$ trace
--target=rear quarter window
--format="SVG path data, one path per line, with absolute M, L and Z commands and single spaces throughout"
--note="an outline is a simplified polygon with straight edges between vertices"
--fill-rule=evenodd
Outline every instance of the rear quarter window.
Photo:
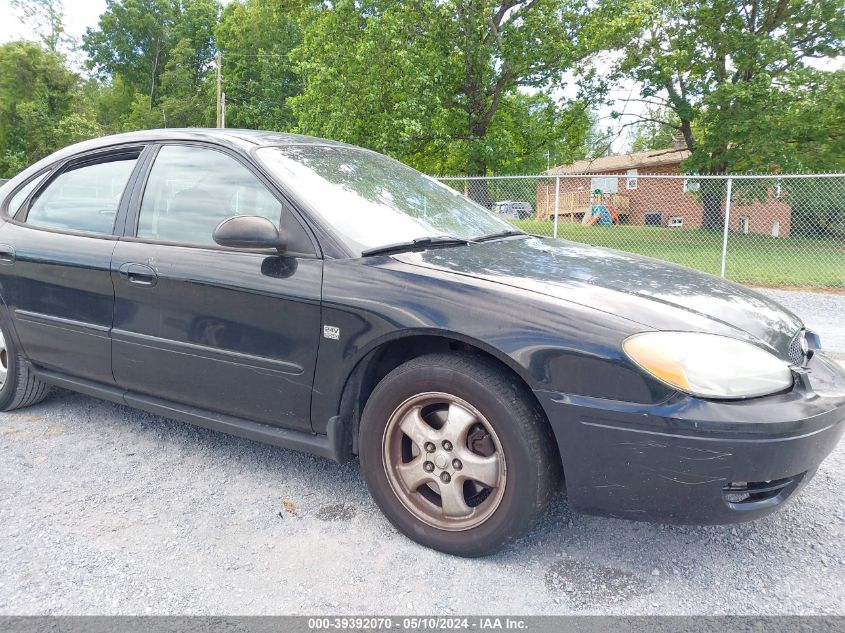
M 13 217 L 19 212 L 23 204 L 32 191 L 44 180 L 48 173 L 47 170 L 33 178 L 17 191 L 10 200 L 6 212 L 8 216 Z
M 122 195 L 139 156 L 122 154 L 113 159 L 79 164 L 66 169 L 53 179 L 31 204 L 26 217 L 26 223 L 35 226 L 65 230 L 107 234 L 112 233 Z

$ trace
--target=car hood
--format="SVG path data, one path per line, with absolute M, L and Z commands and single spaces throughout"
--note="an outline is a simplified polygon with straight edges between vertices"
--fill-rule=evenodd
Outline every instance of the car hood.
M 803 325 L 799 318 L 761 293 L 711 275 L 659 260 L 618 251 L 547 238 L 530 237 L 509 239 L 393 255 L 396 259 L 412 265 L 442 270 L 512 286 L 617 315 L 651 329 L 697 331 L 729 335 L 764 344 L 787 360 L 789 344 Z

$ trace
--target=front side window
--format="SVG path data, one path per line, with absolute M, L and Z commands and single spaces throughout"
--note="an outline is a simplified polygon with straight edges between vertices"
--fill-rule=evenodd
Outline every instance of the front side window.
M 111 234 L 123 192 L 137 161 L 137 153 L 73 166 L 59 174 L 33 202 L 26 217 L 26 223 L 35 226 L 92 233 Z
M 419 238 L 443 236 L 472 239 L 490 234 L 517 230 L 514 226 L 450 188 L 388 157 L 362 149 L 323 145 L 290 145 L 262 148 L 256 153 L 260 161 L 298 197 L 310 207 L 329 228 L 355 252 L 409 241 Z
M 214 245 L 213 234 L 217 225 L 225 219 L 237 215 L 258 215 L 268 219 L 278 226 L 281 213 L 281 204 L 248 169 L 236 160 L 218 151 L 198 147 L 178 146 L 164 146 L 159 152 L 152 169 L 145 189 L 138 222 L 137 237 L 159 241 L 200 245 Z

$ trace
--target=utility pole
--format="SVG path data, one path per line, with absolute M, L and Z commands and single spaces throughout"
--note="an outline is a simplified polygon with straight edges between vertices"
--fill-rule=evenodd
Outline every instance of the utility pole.
M 216 64 L 216 105 L 217 109 L 216 120 L 216 128 L 223 128 L 223 107 L 222 84 L 222 59 L 221 52 L 217 51 L 215 58 Z
M 226 125 L 226 96 L 225 92 L 222 92 L 221 105 L 221 123 L 220 127 L 225 129 Z

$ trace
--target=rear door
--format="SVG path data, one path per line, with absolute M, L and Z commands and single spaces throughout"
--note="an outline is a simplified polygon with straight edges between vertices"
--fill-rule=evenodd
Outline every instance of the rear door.
M 113 233 L 117 216 L 128 200 L 126 191 L 143 148 L 132 147 L 98 152 L 72 159 L 49 175 L 42 174 L 29 192 L 20 189 L 7 213 L 15 216 L 0 227 L 0 285 L 20 343 L 27 357 L 37 366 L 104 383 L 112 383 L 110 332 L 114 302 L 110 265 L 117 238 Z
M 199 145 L 165 144 L 158 151 L 138 201 L 133 201 L 135 216 L 113 254 L 112 273 L 116 294 L 112 365 L 117 383 L 132 392 L 269 424 L 310 431 L 311 391 L 319 337 L 322 263 L 311 237 L 287 203 L 248 162 L 219 148 Z M 227 249 L 215 245 L 211 234 L 222 219 L 238 215 L 261 215 L 280 225 L 288 244 L 285 254 Z

